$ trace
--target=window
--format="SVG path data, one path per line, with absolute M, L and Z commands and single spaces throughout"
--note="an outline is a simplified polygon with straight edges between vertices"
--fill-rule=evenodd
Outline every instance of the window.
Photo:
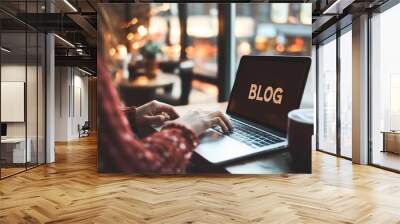
M 352 26 L 350 25 L 340 30 L 340 36 L 334 35 L 323 41 L 318 46 L 318 71 L 317 114 L 317 149 L 326 152 L 334 154 L 341 157 L 351 159 L 352 155 L 352 64 Z
M 24 32 L 20 33 L 3 33 L 1 35 L 1 87 L 0 85 L 1 93 L 1 104 L 0 108 L 2 116 L 1 117 L 1 123 L 6 125 L 6 134 L 2 134 L 8 139 L 16 139 L 16 144 L 1 144 L 0 148 L 1 152 L 1 177 L 3 178 L 22 171 L 26 170 L 25 166 L 27 162 L 31 162 L 30 151 L 26 149 L 27 141 L 27 123 L 24 114 L 26 109 L 25 102 L 26 81 L 27 65 L 26 61 L 27 47 L 25 41 L 28 35 Z M 14 113 L 6 108 L 13 106 L 11 105 L 15 103 L 19 105 L 15 108 L 18 112 L 18 116 L 14 116 L 17 112 Z M 11 102 L 3 96 L 10 95 L 17 96 Z
M 340 148 L 341 156 L 352 158 L 352 34 L 351 29 L 340 36 L 340 42 L 340 123 Z
M 161 60 L 166 61 L 178 61 L 180 57 L 180 53 L 181 49 L 180 44 L 180 35 L 181 35 L 179 19 L 178 14 L 178 4 L 162 3 L 155 3 L 151 5 L 151 13 L 153 16 L 149 17 L 149 34 L 152 40 L 161 46 L 162 53 L 161 56 Z
M 218 48 L 217 46 L 218 24 L 218 11 L 216 3 L 204 3 L 200 4 L 188 4 L 188 10 L 187 31 L 189 38 L 189 45 L 186 49 L 187 57 L 193 60 L 195 65 L 194 70 L 195 73 L 216 78 L 217 74 L 217 52 Z
M 385 147 L 384 142 L 389 143 L 395 143 L 394 148 L 398 149 L 400 145 L 398 134 L 389 142 L 385 142 L 383 132 L 400 131 L 400 106 L 399 102 L 400 88 L 400 64 L 398 60 L 398 52 L 400 52 L 400 45 L 397 44 L 400 37 L 400 33 L 392 27 L 397 27 L 400 20 L 400 5 L 397 5 L 381 13 L 374 15 L 371 20 L 372 38 L 371 48 L 372 54 L 371 91 L 371 109 L 370 113 L 371 123 L 370 128 L 372 147 L 372 163 L 376 165 L 382 166 L 397 170 L 400 170 L 400 156 Z
M 1 92 L 0 107 L 1 114 L 6 116 L 1 116 L 2 132 L 2 137 L 10 142 L 5 144 L 0 144 L 0 179 L 39 165 L 45 163 L 45 67 L 44 69 L 46 54 L 45 49 L 46 39 L 44 33 L 17 22 L 20 26 L 16 26 L 12 23 L 6 23 L 0 24 L 0 45 L 1 49 L 0 66 L 1 71 L 0 79 L 1 83 L 0 88 Z M 41 13 L 44 9 L 44 1 L 36 1 L 34 2 L 14 2 L 4 3 L 18 11 L 22 17 L 25 13 Z M 11 20 L 12 22 L 13 18 L 0 12 L 0 17 Z M 10 107 L 17 108 L 16 110 L 10 110 Z M 14 96 L 13 100 L 10 100 L 10 95 Z
M 236 61 L 239 62 L 241 56 L 249 54 L 258 55 L 302 55 L 311 56 L 311 16 L 311 4 L 300 4 L 276 3 L 274 4 L 236 4 L 235 32 L 236 42 Z
M 336 112 L 336 79 L 337 75 L 336 68 L 336 38 L 334 35 L 330 41 L 319 46 L 318 51 L 318 106 L 317 110 L 318 116 L 318 149 L 324 151 L 336 154 L 337 143 Z

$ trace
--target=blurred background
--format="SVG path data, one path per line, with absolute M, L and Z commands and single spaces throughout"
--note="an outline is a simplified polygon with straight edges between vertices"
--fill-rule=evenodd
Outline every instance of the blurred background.
M 107 68 L 119 90 L 122 99 L 127 106 L 134 105 L 139 105 L 154 99 L 175 105 L 184 105 L 190 103 L 207 103 L 227 100 L 241 56 L 246 55 L 278 55 L 311 56 L 311 31 L 312 9 L 311 3 L 274 3 L 270 4 L 262 3 L 242 4 L 190 3 L 186 4 L 168 3 L 154 3 L 150 4 L 99 4 L 99 20 L 98 24 L 99 36 L 98 52 L 106 64 Z M 313 94 L 309 83 L 306 103 L 310 107 L 313 103 Z

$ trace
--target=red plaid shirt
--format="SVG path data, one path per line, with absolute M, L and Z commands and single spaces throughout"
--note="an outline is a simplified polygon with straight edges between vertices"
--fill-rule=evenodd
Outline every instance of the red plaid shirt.
M 153 134 L 142 140 L 137 139 L 132 130 L 129 122 L 127 116 L 134 118 L 135 114 L 135 109 L 124 111 L 120 109 L 120 99 L 117 91 L 113 84 L 110 76 L 102 65 L 99 65 L 98 87 L 99 105 L 99 120 L 100 124 L 99 137 L 99 146 L 104 154 L 104 159 L 111 160 L 106 162 L 125 172 L 134 173 L 184 173 L 194 148 L 198 145 L 199 141 L 195 134 L 189 129 L 182 125 L 172 124 L 166 126 L 159 132 Z

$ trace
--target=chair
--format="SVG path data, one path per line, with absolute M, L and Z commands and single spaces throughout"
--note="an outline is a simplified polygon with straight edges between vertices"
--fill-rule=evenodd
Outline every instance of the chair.
M 189 101 L 190 92 L 192 88 L 193 72 L 194 63 L 191 61 L 184 61 L 179 64 L 178 70 L 178 74 L 180 78 L 181 82 L 181 92 L 179 97 L 174 97 L 170 92 L 170 91 L 162 95 L 158 94 L 157 99 L 163 102 L 173 105 L 177 106 L 180 105 L 186 105 L 190 102 Z
M 78 126 L 78 128 L 79 138 L 84 137 L 90 136 L 89 135 L 90 125 L 89 121 L 85 121 L 84 125 L 80 127 L 79 123 Z

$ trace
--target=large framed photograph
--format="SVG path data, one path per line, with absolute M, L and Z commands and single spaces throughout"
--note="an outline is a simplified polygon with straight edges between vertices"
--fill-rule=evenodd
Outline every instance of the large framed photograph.
M 99 5 L 98 22 L 98 172 L 119 172 L 139 174 L 258 174 L 311 173 L 311 153 L 314 130 L 313 90 L 311 68 L 311 17 L 312 5 L 308 3 L 132 3 L 121 4 L 105 3 Z

